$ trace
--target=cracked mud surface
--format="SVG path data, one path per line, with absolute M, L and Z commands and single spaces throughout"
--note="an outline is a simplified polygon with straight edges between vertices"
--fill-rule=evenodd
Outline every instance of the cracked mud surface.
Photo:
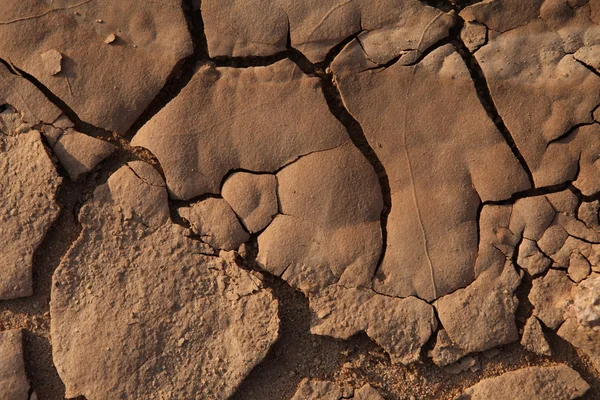
M 36 3 L 11 0 L 0 6 L 0 230 L 3 240 L 0 276 L 0 399 L 365 399 L 600 399 L 600 0 L 399 0 L 269 1 L 265 0 L 183 1 L 50 0 Z

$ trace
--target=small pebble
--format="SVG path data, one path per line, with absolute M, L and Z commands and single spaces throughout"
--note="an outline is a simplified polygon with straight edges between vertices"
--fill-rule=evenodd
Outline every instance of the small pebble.
M 111 44 L 115 42 L 117 38 L 116 35 L 111 33 L 112 34 L 108 35 L 104 42 L 107 44 Z

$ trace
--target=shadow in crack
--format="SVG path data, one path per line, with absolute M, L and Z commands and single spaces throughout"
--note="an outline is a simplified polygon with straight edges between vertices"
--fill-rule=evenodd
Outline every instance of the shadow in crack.
M 311 314 L 307 298 L 301 293 L 293 289 L 283 279 L 265 274 L 265 283 L 279 300 L 280 337 L 262 363 L 255 367 L 230 400 L 241 400 L 288 399 L 292 397 L 300 381 L 306 377 L 327 380 L 335 380 L 335 374 L 342 368 L 343 364 L 358 353 L 373 352 L 380 352 L 377 346 L 363 333 L 346 340 L 339 340 L 310 334 L 310 322 Z

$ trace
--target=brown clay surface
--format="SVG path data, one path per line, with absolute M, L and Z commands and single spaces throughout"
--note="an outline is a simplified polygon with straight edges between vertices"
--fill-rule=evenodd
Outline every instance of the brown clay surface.
M 219 0 L 183 1 L 50 0 L 39 2 L 9 0 L 0 7 L 0 259 L 0 399 L 246 399 L 467 400 L 600 398 L 600 0 L 310 0 Z

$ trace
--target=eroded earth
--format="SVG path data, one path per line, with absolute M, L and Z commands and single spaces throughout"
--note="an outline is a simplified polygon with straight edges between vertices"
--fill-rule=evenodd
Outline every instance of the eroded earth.
M 237 0 L 165 1 L 72 0 L 6 1 L 0 7 L 0 227 L 3 244 L 0 280 L 0 399 L 15 399 L 363 399 L 597 399 L 600 392 L 600 0 L 310 0 Z

